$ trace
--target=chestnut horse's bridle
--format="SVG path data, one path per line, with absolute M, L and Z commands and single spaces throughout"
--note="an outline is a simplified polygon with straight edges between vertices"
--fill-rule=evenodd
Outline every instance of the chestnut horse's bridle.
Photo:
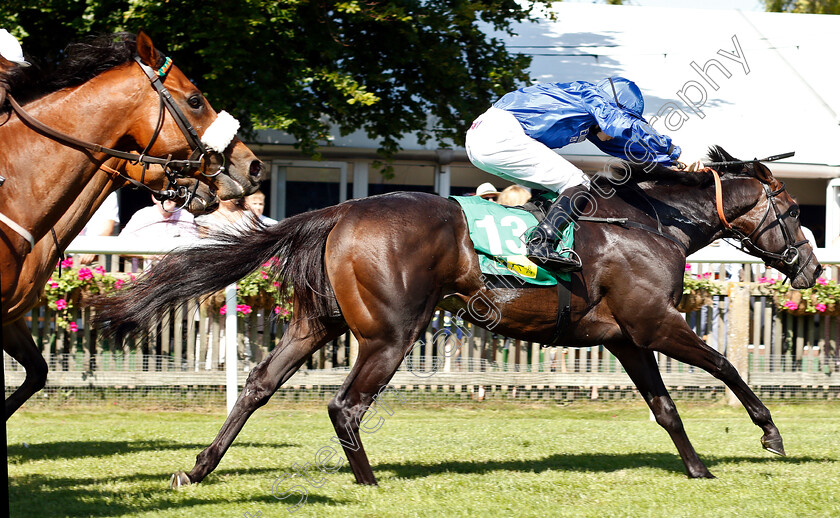
M 213 177 L 225 171 L 224 156 L 221 152 L 208 150 L 163 83 L 172 65 L 172 59 L 167 57 L 163 65 L 156 70 L 144 64 L 139 56 L 135 56 L 135 60 L 141 68 L 160 97 L 160 110 L 154 133 L 144 150 L 139 154 L 113 149 L 73 137 L 48 126 L 34 118 L 19 105 L 11 94 L 7 94 L 11 107 L 25 123 L 51 138 L 67 146 L 84 148 L 97 153 L 103 153 L 111 157 L 127 160 L 133 164 L 142 163 L 141 181 L 137 181 L 121 172 L 110 168 L 102 168 L 111 175 L 117 174 L 136 187 L 141 187 L 151 191 L 159 200 L 185 198 L 184 206 L 188 205 L 199 186 L 197 181 L 191 191 L 185 186 L 180 186 L 176 183 L 179 178 L 188 178 L 192 172 L 198 171 L 204 176 Z M 172 159 L 171 155 L 165 158 L 151 156 L 147 154 L 157 139 L 162 129 L 165 111 L 170 113 L 192 149 L 189 158 L 181 160 Z M 164 190 L 155 190 L 143 183 L 148 165 L 159 165 L 163 167 L 168 183 Z M 216 172 L 208 175 L 204 171 L 207 167 L 205 160 L 212 154 L 222 155 L 222 161 Z

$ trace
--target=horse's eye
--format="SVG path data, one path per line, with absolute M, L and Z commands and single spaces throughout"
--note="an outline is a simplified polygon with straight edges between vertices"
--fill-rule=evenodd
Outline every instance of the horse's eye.
M 194 109 L 196 109 L 200 108 L 203 104 L 203 97 L 200 95 L 194 95 L 189 98 L 187 102 L 190 107 Z
M 796 218 L 798 217 L 800 212 L 799 211 L 798 207 L 791 207 L 789 211 L 789 216 L 792 218 Z

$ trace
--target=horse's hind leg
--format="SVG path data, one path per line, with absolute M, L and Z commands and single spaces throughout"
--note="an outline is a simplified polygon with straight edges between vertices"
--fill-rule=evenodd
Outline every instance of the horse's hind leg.
M 294 374 L 309 355 L 346 330 L 344 323 L 328 323 L 317 329 L 312 329 L 306 318 L 293 321 L 272 353 L 251 371 L 235 405 L 212 443 L 197 456 L 195 465 L 189 473 L 179 472 L 172 476 L 171 484 L 173 488 L 191 483 L 201 482 L 215 468 L 252 413 L 265 404 L 281 385 Z
M 688 438 L 675 405 L 666 388 L 659 372 L 657 364 L 652 351 L 641 349 L 627 342 L 626 345 L 607 347 L 618 359 L 641 393 L 653 413 L 658 424 L 666 430 L 674 443 L 685 466 L 687 474 L 693 478 L 714 478 L 704 464 L 699 458 Z
M 328 409 L 338 442 L 342 445 L 357 483 L 371 485 L 377 483 L 361 441 L 359 429 L 371 434 L 378 429 L 382 421 L 381 416 L 373 422 L 362 423 L 363 417 L 395 373 L 406 354 L 428 324 L 433 314 L 435 297 L 431 296 L 425 300 L 406 296 L 393 298 L 394 303 L 378 307 L 374 304 L 360 304 L 354 307 L 357 311 L 344 313 L 348 323 L 360 342 L 359 355 L 350 373 L 334 399 L 329 402 Z M 376 411 L 387 406 L 380 401 Z M 357 318 L 362 313 L 365 318 Z
M 30 332 L 22 318 L 2 328 L 4 347 L 7 353 L 20 363 L 24 367 L 26 374 L 24 382 L 5 402 L 6 420 L 34 394 L 45 386 L 48 370 L 48 366 L 33 340 Z

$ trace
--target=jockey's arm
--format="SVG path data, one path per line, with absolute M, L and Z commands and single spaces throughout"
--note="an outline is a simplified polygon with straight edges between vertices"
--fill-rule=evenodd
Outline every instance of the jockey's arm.
M 597 136 L 590 132 L 587 139 L 594 144 L 602 151 L 612 156 L 637 163 L 643 163 L 656 162 L 665 165 L 673 165 L 681 151 L 679 147 L 675 145 L 671 155 L 655 152 L 647 148 L 637 140 L 625 140 L 622 136 L 605 141 L 600 140 Z

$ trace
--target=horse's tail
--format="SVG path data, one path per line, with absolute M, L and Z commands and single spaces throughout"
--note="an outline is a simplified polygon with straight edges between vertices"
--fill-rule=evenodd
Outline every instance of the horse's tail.
M 216 235 L 191 247 L 174 250 L 127 287 L 113 295 L 92 297 L 90 302 L 97 309 L 94 324 L 106 334 L 132 334 L 157 321 L 161 312 L 184 303 L 188 299 L 208 294 L 222 289 L 261 267 L 269 263 L 278 281 L 292 287 L 297 319 L 329 314 L 331 292 L 324 268 L 324 250 L 328 234 L 351 206 L 346 203 L 288 218 L 272 226 L 256 228 L 237 234 Z

